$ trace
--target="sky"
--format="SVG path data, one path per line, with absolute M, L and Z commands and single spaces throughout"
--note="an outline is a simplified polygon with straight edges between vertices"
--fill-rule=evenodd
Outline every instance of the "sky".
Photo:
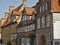
M 9 6 L 14 6 L 15 8 L 22 4 L 22 0 L 0 0 L 0 19 L 3 18 L 4 18 L 5 14 L 5 12 L 9 12 Z M 37 0 L 27 0 L 27 6 L 29 7 L 33 7 L 31 6 L 37 5 L 35 4 L 39 1 Z

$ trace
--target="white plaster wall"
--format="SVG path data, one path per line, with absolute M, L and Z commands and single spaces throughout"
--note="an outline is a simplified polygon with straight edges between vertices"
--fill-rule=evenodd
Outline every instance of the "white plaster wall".
M 53 27 L 54 31 L 53 29 L 54 36 L 54 39 L 60 39 L 60 13 L 53 13 Z

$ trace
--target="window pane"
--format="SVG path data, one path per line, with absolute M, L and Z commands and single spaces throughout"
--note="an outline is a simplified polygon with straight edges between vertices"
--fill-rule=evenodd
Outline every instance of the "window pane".
M 55 45 L 59 45 L 59 42 L 55 42 Z
M 45 26 L 45 17 L 42 17 L 42 28 L 46 27 Z
M 43 12 L 44 10 L 44 4 L 43 6 Z
M 47 2 L 45 5 L 45 9 L 47 10 Z
M 42 9 L 40 6 L 40 13 Z
M 50 27 L 51 19 L 51 15 L 47 15 L 46 18 L 46 26 L 49 27 Z
M 38 18 L 37 21 L 37 29 L 41 28 L 40 27 L 40 18 Z

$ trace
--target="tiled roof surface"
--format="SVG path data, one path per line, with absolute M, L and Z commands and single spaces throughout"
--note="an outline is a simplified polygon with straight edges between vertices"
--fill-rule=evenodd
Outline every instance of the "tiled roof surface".
M 60 8 L 59 1 L 57 0 L 51 0 L 51 7 L 54 12 L 60 12 Z

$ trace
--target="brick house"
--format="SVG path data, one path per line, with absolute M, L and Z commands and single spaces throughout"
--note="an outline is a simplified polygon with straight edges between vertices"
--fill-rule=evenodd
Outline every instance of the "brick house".
M 59 35 L 60 31 L 59 33 L 59 27 L 58 27 L 60 23 L 59 24 L 60 18 L 59 19 L 60 15 L 59 17 L 60 13 L 60 1 L 58 0 L 39 0 L 39 2 L 36 2 L 38 3 L 34 6 L 32 6 L 36 8 L 37 15 L 36 18 L 37 22 L 36 20 L 37 24 L 37 26 L 36 30 L 37 28 L 36 33 L 36 39 L 37 37 L 36 42 L 37 42 L 36 45 L 59 45 L 60 44 L 60 40 L 58 39 L 60 39 Z M 57 42 L 56 44 L 54 43 Z M 38 17 L 39 17 L 39 18 L 38 19 Z M 58 30 L 58 31 L 57 32 L 57 30 Z

